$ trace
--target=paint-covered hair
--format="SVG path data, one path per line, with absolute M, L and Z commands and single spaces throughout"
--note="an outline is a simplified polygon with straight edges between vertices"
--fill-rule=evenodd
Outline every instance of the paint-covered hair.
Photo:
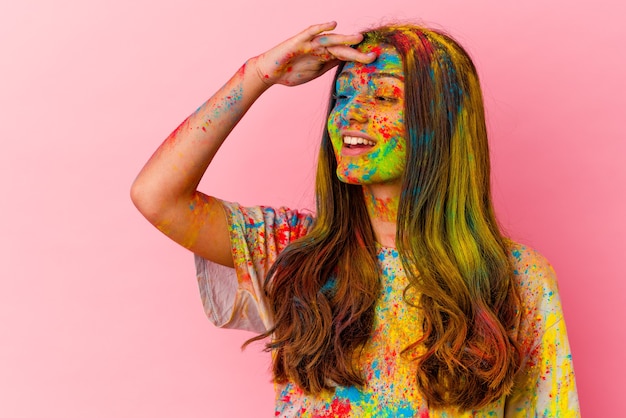
M 402 25 L 381 27 L 364 33 L 363 42 L 392 45 L 401 57 L 405 78 L 405 121 L 407 136 L 407 159 L 398 211 L 396 245 L 413 292 L 405 292 L 405 301 L 419 308 L 423 318 L 423 332 L 403 353 L 417 358 L 417 386 L 430 407 L 454 406 L 465 409 L 482 407 L 509 393 L 520 364 L 520 353 L 513 334 L 520 303 L 513 282 L 513 271 L 506 240 L 498 226 L 491 201 L 489 153 L 482 96 L 476 70 L 467 53 L 448 35 L 426 28 Z M 316 183 L 317 218 L 310 234 L 285 248 L 269 272 L 265 288 L 276 326 L 258 338 L 272 336 L 267 348 L 273 352 L 273 372 L 277 382 L 292 381 L 309 394 L 335 387 L 366 384 L 358 366 L 358 356 L 372 334 L 374 311 L 381 289 L 376 261 L 375 237 L 366 209 L 361 186 L 342 183 L 335 177 L 337 165 L 329 135 L 325 129 L 320 150 Z M 413 301 L 408 295 L 419 294 Z M 335 106 L 332 98 L 329 111 Z

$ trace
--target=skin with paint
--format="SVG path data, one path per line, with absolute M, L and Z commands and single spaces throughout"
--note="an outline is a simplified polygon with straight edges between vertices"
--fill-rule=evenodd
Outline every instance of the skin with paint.
M 401 189 L 401 178 L 406 166 L 406 146 L 404 118 L 404 76 L 400 57 L 393 47 L 386 45 L 379 45 L 366 43 L 357 48 L 364 53 L 375 53 L 378 58 L 372 63 L 346 63 L 337 79 L 334 94 L 336 104 L 329 116 L 327 126 L 337 161 L 337 177 L 345 183 L 362 185 L 367 208 L 378 242 L 385 247 L 395 247 L 396 223 L 397 211 Z
M 336 104 L 328 120 L 328 129 L 338 164 L 337 175 L 340 180 L 347 183 L 365 185 L 381 183 L 392 184 L 399 182 L 404 171 L 406 160 L 406 150 L 405 129 L 403 117 L 404 109 L 404 79 L 401 60 L 397 52 L 390 46 L 365 45 L 359 48 L 365 52 L 374 51 L 379 58 L 371 64 L 347 63 L 338 78 L 335 93 Z

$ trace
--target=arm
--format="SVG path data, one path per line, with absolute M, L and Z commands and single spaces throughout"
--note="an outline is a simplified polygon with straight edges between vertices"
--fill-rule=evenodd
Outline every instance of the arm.
M 301 84 L 316 78 L 338 64 L 340 60 L 373 61 L 375 56 L 363 54 L 348 46 L 361 41 L 362 35 L 322 34 L 335 28 L 336 22 L 312 26 L 265 53 L 248 61 L 219 91 L 190 116 L 163 142 L 138 175 L 131 188 L 131 199 L 138 209 L 149 221 L 170 238 L 206 259 L 228 266 L 232 266 L 228 228 L 221 204 L 216 200 L 196 190 L 205 171 L 222 143 L 250 107 L 265 90 L 274 84 L 293 85 Z

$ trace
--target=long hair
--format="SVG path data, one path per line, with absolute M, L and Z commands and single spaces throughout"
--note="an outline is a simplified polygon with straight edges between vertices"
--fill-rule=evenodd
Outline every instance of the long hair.
M 405 301 L 419 308 L 423 316 L 422 333 L 403 353 L 417 357 L 417 386 L 430 407 L 456 406 L 465 409 L 482 407 L 509 393 L 520 364 L 520 355 L 514 334 L 520 302 L 514 286 L 512 262 L 508 256 L 508 242 L 499 229 L 492 206 L 488 144 L 482 96 L 476 70 L 467 53 L 449 36 L 433 30 L 414 26 L 385 26 L 364 33 L 364 42 L 392 45 L 401 57 L 405 78 L 405 121 L 407 136 L 407 159 L 398 211 L 396 245 L 416 300 L 411 300 L 405 290 Z M 267 274 L 265 289 L 275 321 L 274 327 L 251 341 L 271 336 L 267 349 L 273 352 L 273 371 L 276 382 L 292 381 L 306 392 L 314 394 L 337 386 L 364 385 L 365 381 L 357 365 L 359 353 L 371 336 L 375 305 L 380 293 L 374 233 L 367 214 L 361 186 L 342 183 L 335 177 L 337 165 L 329 135 L 326 129 L 322 138 L 316 181 L 317 218 L 309 235 L 288 245 Z M 329 114 L 335 104 L 331 97 Z

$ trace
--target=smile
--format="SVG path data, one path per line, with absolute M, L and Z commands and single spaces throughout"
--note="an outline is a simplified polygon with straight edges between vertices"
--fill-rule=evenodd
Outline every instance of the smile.
M 373 141 L 360 137 L 348 136 L 344 136 L 343 139 L 343 144 L 348 146 L 352 149 L 352 146 L 357 146 L 361 145 L 367 147 L 374 146 L 376 143 Z
M 376 141 L 365 138 L 359 136 L 355 136 L 345 135 L 343 138 L 343 146 L 341 150 L 341 155 L 348 157 L 354 157 L 369 153 L 376 145 Z

